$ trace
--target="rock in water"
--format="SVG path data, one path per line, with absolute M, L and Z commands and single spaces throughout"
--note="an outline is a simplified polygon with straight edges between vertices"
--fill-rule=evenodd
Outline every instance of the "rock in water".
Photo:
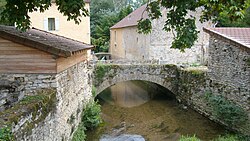
M 118 136 L 112 137 L 114 136 L 105 135 L 101 137 L 100 141 L 145 141 L 145 139 L 140 135 L 135 135 L 123 134 Z

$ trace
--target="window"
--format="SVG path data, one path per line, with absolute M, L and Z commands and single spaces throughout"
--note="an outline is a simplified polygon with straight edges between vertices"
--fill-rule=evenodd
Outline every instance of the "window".
M 50 31 L 54 31 L 55 29 L 55 18 L 48 18 L 48 30 Z
M 54 17 L 56 18 L 52 17 L 54 18 L 50 17 L 51 18 L 45 17 L 44 20 L 44 30 L 47 31 L 58 31 L 59 29 L 59 18 L 58 18 Z

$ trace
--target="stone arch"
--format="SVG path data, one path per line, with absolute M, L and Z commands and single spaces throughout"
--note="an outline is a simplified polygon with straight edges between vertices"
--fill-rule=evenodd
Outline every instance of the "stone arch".
M 152 75 L 140 73 L 137 73 L 133 74 L 119 74 L 113 77 L 106 77 L 99 85 L 95 86 L 96 88 L 96 95 L 100 94 L 102 91 L 111 86 L 117 83 L 127 81 L 135 80 L 139 80 L 151 82 L 162 86 L 170 91 L 174 94 L 177 94 L 177 89 L 174 82 L 173 82 L 174 80 L 169 79 L 162 77 L 160 77 L 156 75 Z

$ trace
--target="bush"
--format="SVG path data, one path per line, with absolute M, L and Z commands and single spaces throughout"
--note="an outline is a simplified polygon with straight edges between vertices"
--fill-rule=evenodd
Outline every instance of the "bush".
M 14 141 L 14 137 L 12 133 L 10 128 L 6 127 L 2 128 L 0 130 L 0 141 Z
M 87 129 L 91 129 L 92 130 L 94 128 L 98 127 L 98 125 L 102 122 L 100 114 L 101 112 L 101 106 L 97 103 L 99 102 L 92 102 L 88 104 L 87 103 L 86 107 L 83 112 L 82 121 L 84 125 Z
M 239 106 L 229 101 L 223 97 L 221 96 L 216 96 L 211 94 L 207 94 L 207 98 L 210 105 L 212 106 L 213 112 L 212 114 L 217 118 L 223 121 L 230 126 L 235 126 L 244 124 L 247 120 L 247 114 L 242 107 Z
M 98 104 L 98 102 L 90 102 L 89 105 L 88 103 L 82 113 L 81 122 L 78 126 L 78 128 L 73 135 L 72 141 L 85 141 L 86 137 L 85 131 L 88 129 L 92 129 L 91 130 L 97 127 L 102 122 L 100 114 L 101 112 L 101 105 Z
M 72 141 L 85 141 L 86 137 L 85 130 L 86 132 L 86 129 L 83 123 L 80 123 L 78 127 L 78 128 L 73 135 Z
M 191 137 L 189 136 L 181 136 L 181 137 L 179 141 L 200 141 L 202 140 L 198 139 L 195 135 Z
M 225 136 L 221 136 L 214 140 L 212 141 L 239 141 L 238 137 L 234 135 L 227 135 Z

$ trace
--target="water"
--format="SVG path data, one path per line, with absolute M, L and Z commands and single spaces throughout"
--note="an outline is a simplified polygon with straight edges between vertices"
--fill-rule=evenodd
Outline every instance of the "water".
M 87 141 L 99 141 L 102 135 L 107 134 L 107 135 L 116 136 L 122 134 L 134 134 L 141 135 L 148 141 L 177 141 L 181 135 L 195 135 L 204 141 L 208 141 L 217 137 L 225 132 L 223 128 L 199 114 L 191 109 L 184 106 L 176 102 L 174 95 L 170 93 L 167 89 L 156 87 L 156 84 L 151 84 L 140 81 L 130 81 L 119 83 L 107 89 L 98 96 L 99 100 L 102 106 L 102 116 L 104 123 L 102 126 L 95 130 L 87 133 Z

